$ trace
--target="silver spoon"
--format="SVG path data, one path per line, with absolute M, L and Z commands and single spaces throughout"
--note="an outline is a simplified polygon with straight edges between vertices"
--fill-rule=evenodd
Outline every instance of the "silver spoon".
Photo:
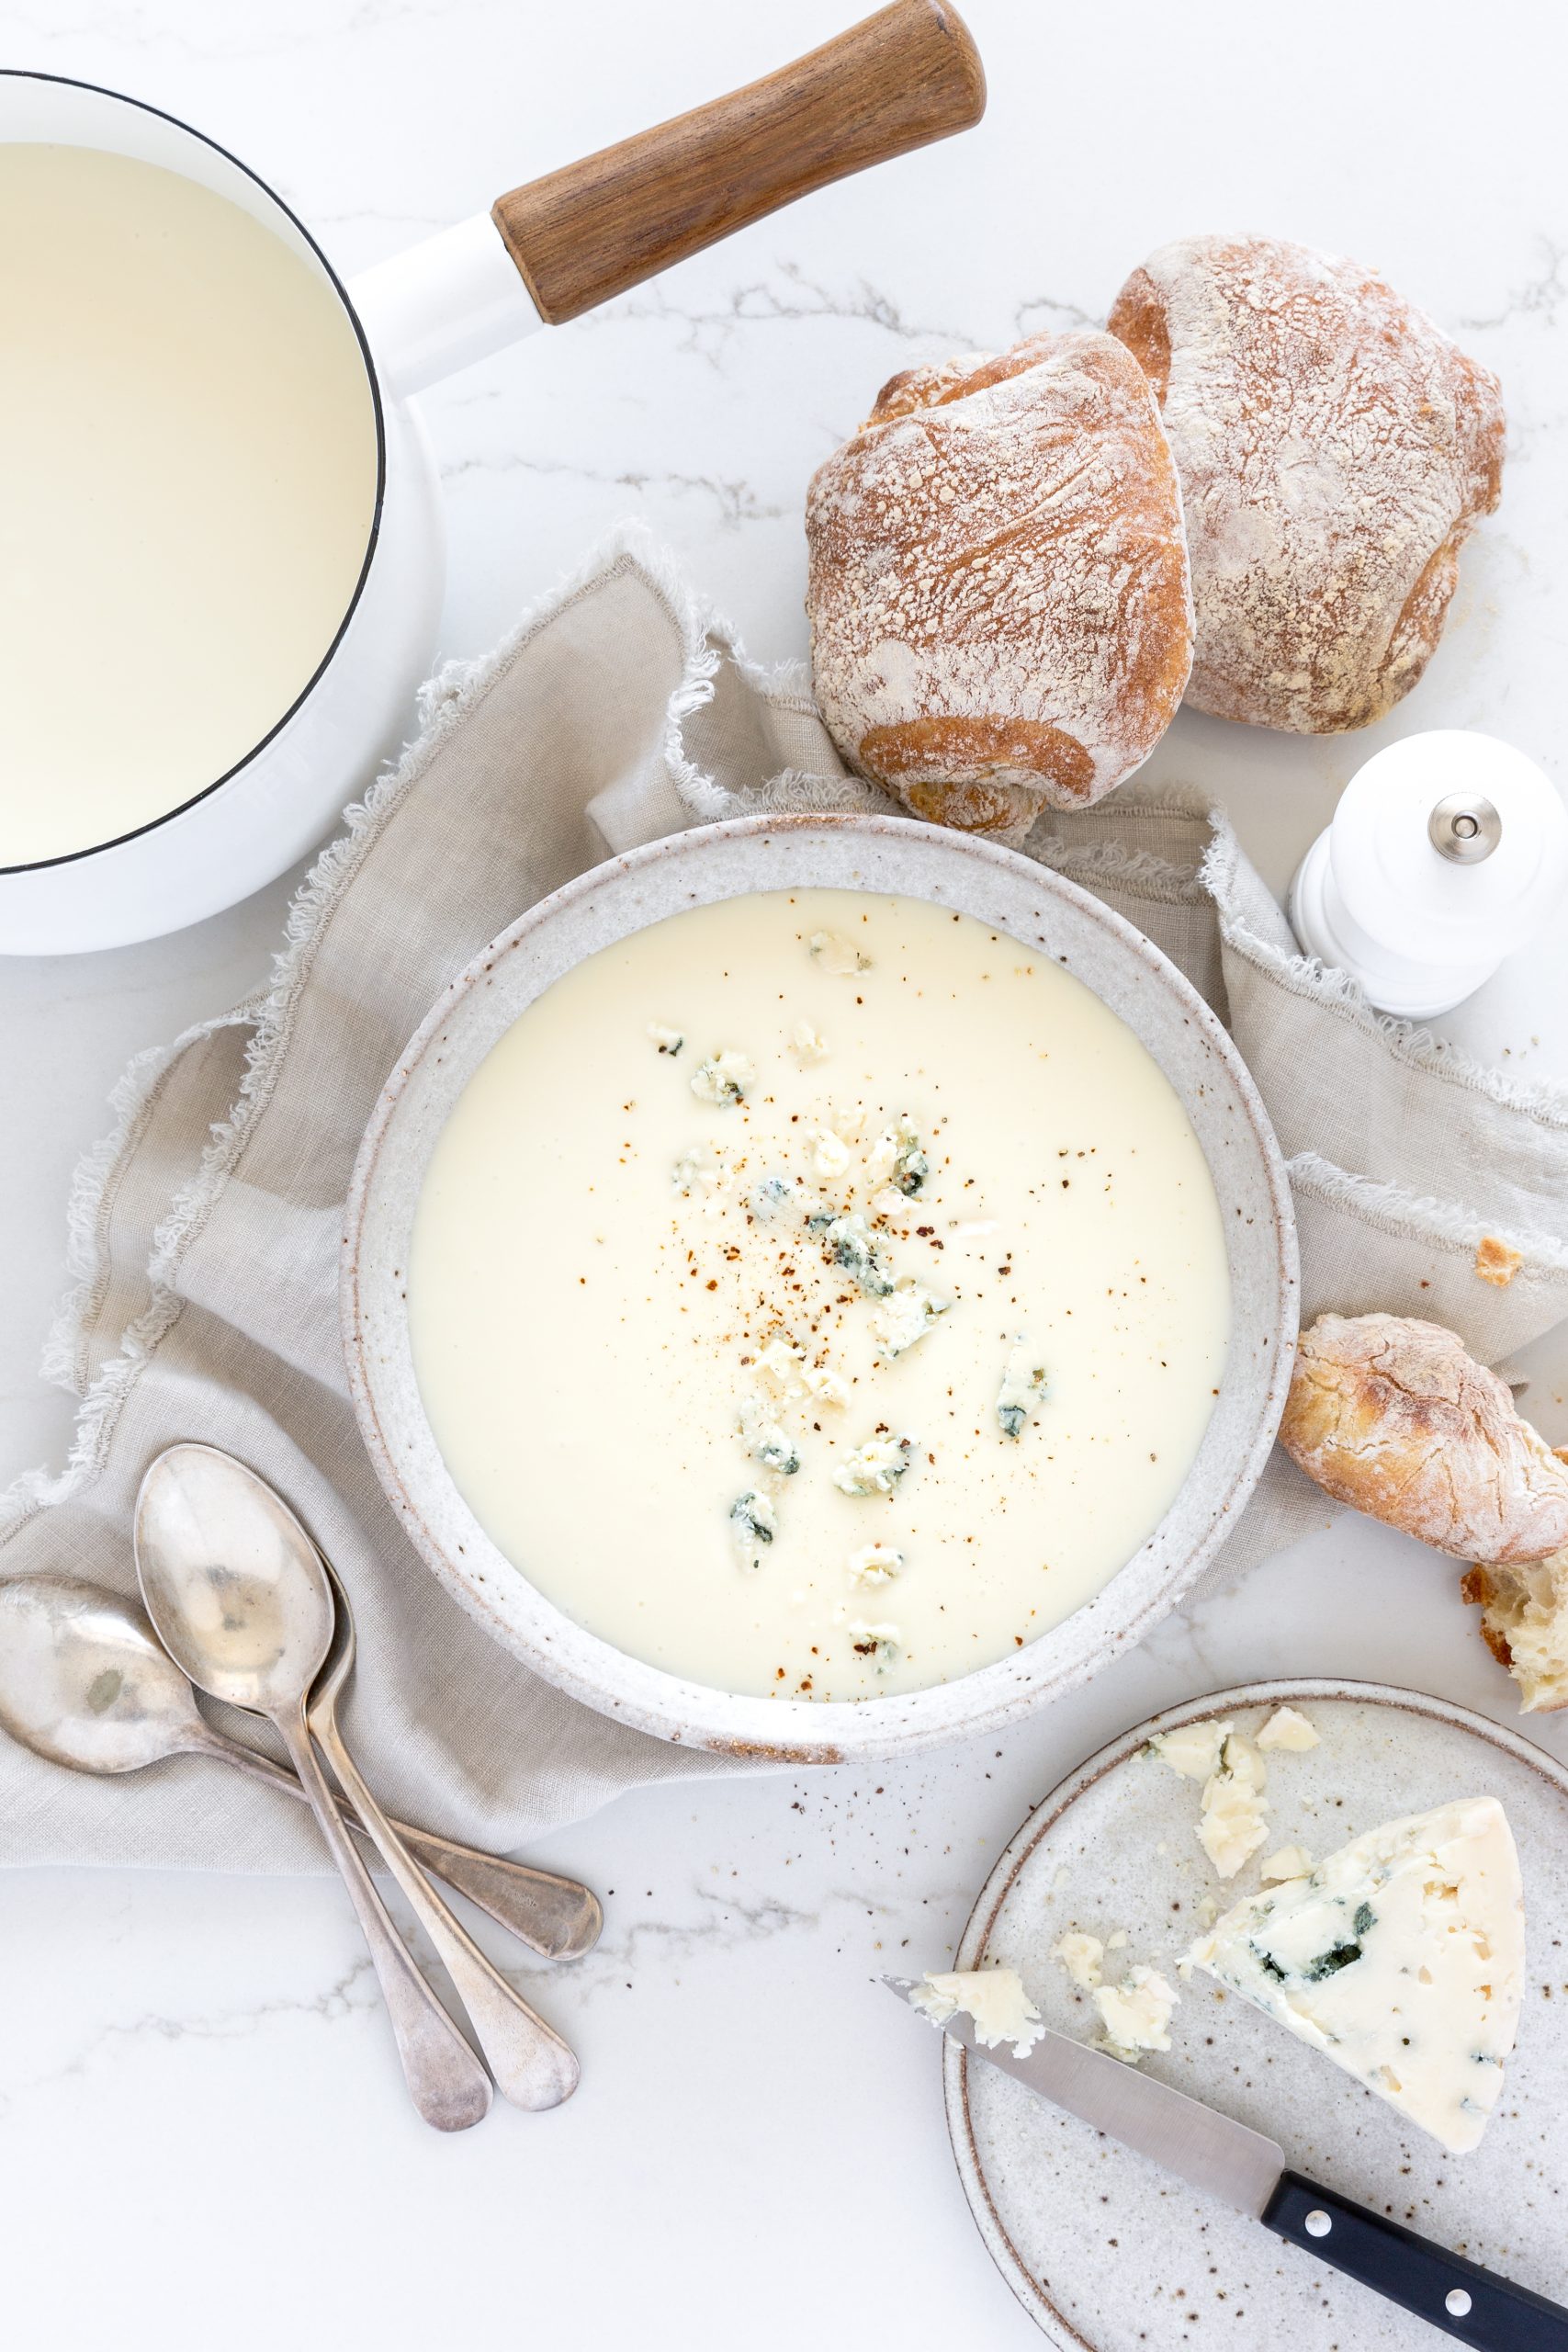
M 0 1730 L 49 1762 L 96 1774 L 124 1774 L 182 1753 L 210 1756 L 307 1804 L 307 1794 L 291 1770 L 218 1731 L 199 1712 L 190 1682 L 162 1647 L 140 1609 L 106 1590 L 76 1580 L 23 1577 L 0 1585 Z M 592 1949 L 604 1917 L 597 1898 L 581 1883 L 488 1854 L 398 1821 L 398 1832 L 419 1861 L 545 1958 L 571 1959 Z M 349 1826 L 366 1835 L 350 1811 Z
M 557 2106 L 575 2090 L 580 2071 L 574 2054 L 491 1963 L 420 1870 L 352 1761 L 333 1720 L 332 1698 L 352 1659 L 352 1639 L 337 1635 L 338 1596 L 320 1551 L 294 1513 L 270 1486 L 233 1457 L 208 1446 L 186 1444 L 169 1448 L 146 1473 L 138 1510 L 138 1557 L 144 1595 L 159 1635 L 193 1679 L 218 1696 L 259 1706 L 276 1720 L 287 1696 L 286 1739 L 293 1729 L 310 1746 L 307 1713 L 336 1641 L 340 1660 L 322 1710 L 327 1753 L 388 1867 L 436 1945 L 502 2095 L 516 2105 L 534 2109 Z M 180 1526 L 162 1590 L 143 1560 L 143 1522 L 157 1512 L 166 1530 Z M 171 1585 L 178 1588 L 174 1625 L 165 1617 Z
M 334 1644 L 310 1693 L 307 1714 L 310 1730 L 436 1948 L 458 1992 L 502 2095 L 525 2109 L 546 2109 L 561 2103 L 576 2088 L 580 2071 L 574 2053 L 492 1966 L 413 1862 L 397 1831 L 367 1786 L 343 1738 L 336 1718 L 337 1702 L 355 1668 L 355 1641 L 351 1607 L 339 1577 L 317 1549 L 336 1605 Z
M 337 1810 L 309 1735 L 305 1716 L 306 1696 L 332 1643 L 333 1597 L 312 1553 L 303 1574 L 292 1514 L 228 1456 L 205 1447 L 180 1444 L 157 1456 L 144 1476 L 135 1510 L 135 1552 L 143 1598 L 159 1637 L 189 1679 L 212 1695 L 269 1718 L 281 1736 L 354 1904 L 384 1996 L 406 2081 L 419 2114 L 437 2130 L 462 2131 L 483 2120 L 491 2100 L 491 2078 L 412 1962 Z

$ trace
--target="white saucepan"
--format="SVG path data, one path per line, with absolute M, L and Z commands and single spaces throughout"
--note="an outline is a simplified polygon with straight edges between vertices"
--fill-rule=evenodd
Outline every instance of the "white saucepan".
M 96 86 L 26 72 L 0 72 L 0 140 L 100 150 L 173 171 L 237 205 L 276 234 L 333 289 L 354 328 L 368 380 L 378 444 L 378 496 L 356 588 L 307 686 L 237 763 L 153 822 L 65 855 L 0 867 L 0 953 L 88 951 L 152 936 L 203 919 L 254 891 L 304 854 L 405 733 L 413 691 L 430 667 L 443 594 L 444 537 L 437 477 L 413 394 L 536 328 L 570 319 L 817 187 L 974 123 L 985 107 L 985 81 L 970 36 L 945 0 L 900 0 L 769 78 L 500 198 L 495 206 L 344 285 L 306 228 L 261 178 L 214 141 L 155 107 Z

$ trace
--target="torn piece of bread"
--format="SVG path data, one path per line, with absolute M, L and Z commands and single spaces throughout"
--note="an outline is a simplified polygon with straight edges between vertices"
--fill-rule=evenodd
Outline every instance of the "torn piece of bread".
M 1474 1271 L 1480 1279 L 1499 1289 L 1507 1287 L 1525 1262 L 1523 1252 L 1495 1237 L 1488 1235 L 1483 1238 L 1477 1249 L 1474 1261 Z
M 1568 1464 L 1516 1410 L 1506 1385 L 1470 1356 L 1454 1332 L 1422 1320 L 1377 1314 L 1350 1318 L 1325 1314 L 1303 1332 L 1279 1437 L 1299 1466 L 1335 1498 L 1413 1535 L 1441 1552 L 1494 1565 L 1539 1560 L 1568 1545 Z
M 1568 1706 L 1568 1547 L 1541 1560 L 1507 1566 L 1477 1565 L 1461 1580 L 1464 1600 L 1483 1611 L 1481 1635 L 1497 1661 L 1507 1668 L 1520 1687 L 1522 1712 L 1551 1712 Z

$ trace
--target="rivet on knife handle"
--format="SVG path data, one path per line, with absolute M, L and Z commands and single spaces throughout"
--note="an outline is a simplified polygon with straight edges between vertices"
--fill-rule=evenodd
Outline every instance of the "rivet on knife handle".
M 1287 2170 L 1260 2217 L 1265 2225 L 1319 2259 L 1480 2352 L 1568 2352 L 1568 2311 L 1431 2243 L 1399 2224 Z

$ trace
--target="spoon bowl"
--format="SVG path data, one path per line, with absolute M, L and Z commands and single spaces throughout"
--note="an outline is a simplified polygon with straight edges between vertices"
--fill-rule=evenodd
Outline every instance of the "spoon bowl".
M 330 1650 L 333 1630 L 333 1600 L 317 1548 L 297 1517 L 273 1488 L 236 1459 L 214 1448 L 189 1442 L 168 1447 L 149 1467 L 138 1498 L 134 1530 L 138 1571 L 149 1614 L 171 1657 L 199 1688 L 237 1706 L 266 1714 L 299 1709 Z
M 209 1729 L 197 1711 L 189 1680 L 165 1652 L 135 1605 L 93 1587 L 69 1579 L 21 1578 L 0 1587 L 0 1728 L 47 1761 L 106 1776 L 127 1773 L 208 1742 Z

